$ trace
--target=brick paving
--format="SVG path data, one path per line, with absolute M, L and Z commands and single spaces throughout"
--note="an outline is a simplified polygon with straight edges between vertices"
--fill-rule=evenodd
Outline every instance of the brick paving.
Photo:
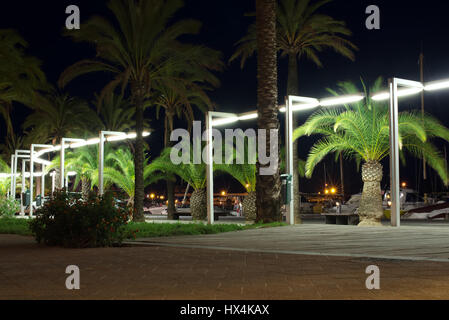
M 32 238 L 13 235 L 0 235 L 0 299 L 158 299 L 180 299 L 184 300 L 207 299 L 233 300 L 238 299 L 284 299 L 449 299 L 449 263 L 427 261 L 406 261 L 360 258 L 232 251 L 208 249 L 153 246 L 140 246 L 116 248 L 76 249 L 50 248 L 36 244 Z M 79 266 L 81 273 L 81 290 L 66 290 L 65 285 L 65 267 L 73 264 Z M 379 266 L 381 274 L 381 290 L 366 290 L 365 285 L 365 268 L 372 264 Z

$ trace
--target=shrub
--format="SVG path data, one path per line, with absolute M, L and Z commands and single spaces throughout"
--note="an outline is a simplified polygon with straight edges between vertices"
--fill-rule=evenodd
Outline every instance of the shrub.
M 54 198 L 45 203 L 43 207 L 39 208 L 36 212 L 37 217 L 30 223 L 30 228 L 38 242 L 53 246 L 60 246 L 76 248 L 97 247 L 120 245 L 124 239 L 131 236 L 133 232 L 127 231 L 126 226 L 129 216 L 129 210 L 116 205 L 113 197 L 109 194 L 101 198 L 92 197 L 87 200 L 77 199 L 71 199 L 64 191 L 56 194 Z
M 14 217 L 15 213 L 16 213 L 20 210 L 20 206 L 19 202 L 14 199 L 8 199 L 7 197 L 1 196 L 0 199 L 0 217 Z

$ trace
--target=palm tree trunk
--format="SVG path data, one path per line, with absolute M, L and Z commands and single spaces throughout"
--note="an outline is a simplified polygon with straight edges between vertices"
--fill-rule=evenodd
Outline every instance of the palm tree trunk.
M 88 178 L 86 177 L 81 177 L 81 181 L 82 195 L 83 200 L 88 200 L 89 196 L 90 188 L 90 182 Z
M 293 187 L 294 207 L 295 223 L 300 224 L 302 223 L 300 215 L 301 211 L 300 206 L 300 192 L 299 183 L 298 160 L 299 162 L 298 153 L 298 144 L 299 142 L 298 139 L 293 142 Z M 287 95 L 298 95 L 299 91 L 298 62 L 297 58 L 295 54 L 290 54 L 288 57 L 288 68 L 287 91 Z M 295 128 L 299 126 L 299 115 L 294 113 L 293 116 L 293 127 Z
M 190 199 L 190 203 L 191 215 L 193 220 L 205 220 L 207 217 L 207 194 L 206 189 L 197 189 L 199 190 L 194 190 L 192 194 Z
M 256 0 L 257 52 L 257 72 L 258 86 L 257 93 L 258 97 L 257 101 L 258 113 L 258 128 L 267 130 L 267 140 L 266 142 L 267 150 L 270 150 L 269 129 L 279 130 L 278 112 L 277 69 L 276 32 L 276 0 Z M 257 193 L 257 221 L 267 222 L 280 221 L 282 218 L 280 211 L 280 184 L 279 165 L 274 175 L 257 175 L 256 191 Z M 258 172 L 260 173 L 261 163 L 257 163 Z
M 167 209 L 167 219 L 169 220 L 173 220 L 176 212 L 175 202 L 175 198 L 174 194 L 175 184 L 171 179 L 167 179 L 166 183 L 167 187 L 167 198 L 168 202 Z M 165 147 L 170 147 L 171 145 L 170 138 L 169 140 L 170 135 L 173 130 L 173 115 L 169 114 L 167 116 L 166 114 L 165 136 Z
M 368 161 L 362 165 L 362 179 L 364 183 L 362 195 L 360 203 L 359 212 L 360 221 L 359 226 L 381 226 L 381 220 L 383 213 L 381 189 L 380 185 L 382 178 L 382 165 L 377 161 Z
M 256 214 L 257 210 L 256 205 L 256 192 L 252 191 L 247 193 L 249 194 L 244 198 L 242 204 L 243 213 L 247 222 L 254 222 L 256 219 Z
M 143 107 L 145 87 L 142 83 L 134 83 L 133 89 L 133 97 L 135 98 L 136 108 L 136 131 L 137 135 L 135 143 L 134 166 L 135 164 L 135 185 L 134 206 L 133 221 L 144 222 L 145 220 L 143 211 L 144 201 L 144 189 L 143 166 L 143 152 L 144 154 L 143 145 Z

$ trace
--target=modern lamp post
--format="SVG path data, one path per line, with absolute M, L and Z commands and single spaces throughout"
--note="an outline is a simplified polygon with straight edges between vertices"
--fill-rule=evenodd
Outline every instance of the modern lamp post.
M 136 139 L 136 133 L 131 133 L 108 131 L 101 131 L 99 135 L 98 141 L 99 145 L 99 193 L 101 197 L 104 193 L 104 142 L 122 141 L 128 139 Z M 148 132 L 143 132 L 143 137 L 147 137 L 151 134 Z
M 30 217 L 32 216 L 33 210 L 33 188 L 34 166 L 34 162 L 35 162 L 48 165 L 52 163 L 51 162 L 43 160 L 38 157 L 42 152 L 38 153 L 34 153 L 36 148 L 40 148 L 49 149 L 54 147 L 52 145 L 40 144 L 31 144 L 30 151 Z M 43 177 L 45 175 L 44 171 L 43 169 L 42 173 Z

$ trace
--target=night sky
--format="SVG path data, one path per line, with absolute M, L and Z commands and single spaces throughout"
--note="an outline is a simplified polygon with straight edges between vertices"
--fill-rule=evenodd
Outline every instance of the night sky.
M 315 97 L 327 97 L 326 88 L 335 88 L 337 82 L 347 80 L 358 82 L 361 76 L 368 85 L 379 76 L 386 78 L 393 76 L 415 80 L 419 80 L 419 68 L 418 61 L 421 45 L 425 52 L 425 81 L 449 78 L 448 39 L 449 30 L 446 1 L 437 0 L 417 1 L 394 0 L 382 1 L 335 0 L 320 11 L 340 20 L 344 20 L 353 32 L 351 39 L 359 48 L 354 63 L 331 52 L 324 52 L 321 57 L 325 67 L 320 69 L 308 60 L 300 60 L 300 95 Z M 82 22 L 94 14 L 109 15 L 104 1 L 22 1 L 11 1 L 2 1 L 0 5 L 0 28 L 16 28 L 30 44 L 29 54 L 37 56 L 43 63 L 43 68 L 49 80 L 54 84 L 63 70 L 76 61 L 94 56 L 94 49 L 86 45 L 74 43 L 60 35 L 66 20 L 65 7 L 73 3 L 80 7 Z M 178 13 L 179 18 L 194 18 L 203 22 L 202 32 L 193 40 L 221 51 L 226 62 L 232 54 L 235 42 L 244 35 L 248 26 L 254 19 L 243 14 L 255 11 L 255 0 L 186 0 L 185 8 Z M 249 60 L 245 68 L 241 71 L 239 61 L 227 66 L 225 71 L 218 75 L 222 82 L 221 87 L 210 94 L 220 111 L 239 112 L 254 110 L 256 105 L 256 59 Z M 74 81 L 66 88 L 70 93 L 92 101 L 94 93 L 102 88 L 105 78 L 97 75 L 88 75 Z M 449 92 L 426 94 L 426 111 L 437 117 L 448 126 Z M 379 6 L 381 13 L 381 29 L 373 31 L 365 28 L 365 8 L 372 4 Z M 309 192 L 318 192 L 324 184 L 323 165 L 319 164 L 311 180 L 303 180 L 301 190 Z M 360 191 L 362 178 L 354 173 L 355 165 L 347 161 L 345 168 L 347 191 L 353 193 Z M 401 179 L 407 181 L 413 188 L 416 184 L 418 162 L 410 158 L 401 173 Z M 160 124 L 154 120 L 152 124 L 156 131 L 149 139 L 152 157 L 157 155 L 163 143 Z M 287 60 L 279 59 L 279 103 L 283 100 L 286 89 Z M 338 164 L 330 157 L 325 161 L 328 178 L 335 183 L 339 182 Z M 20 124 L 29 112 L 24 106 L 16 105 L 13 116 L 16 131 L 20 131 Z M 420 108 L 420 98 L 405 99 L 400 105 L 400 110 Z M 227 188 L 235 185 L 227 178 L 217 178 L 217 188 Z M 301 155 L 304 159 L 313 139 L 300 143 Z M 386 162 L 384 173 L 388 176 L 388 166 Z M 155 118 L 151 112 L 146 116 Z M 388 180 L 384 178 L 383 187 Z M 304 119 L 310 114 L 304 114 Z M 5 135 L 3 127 L 1 134 Z

